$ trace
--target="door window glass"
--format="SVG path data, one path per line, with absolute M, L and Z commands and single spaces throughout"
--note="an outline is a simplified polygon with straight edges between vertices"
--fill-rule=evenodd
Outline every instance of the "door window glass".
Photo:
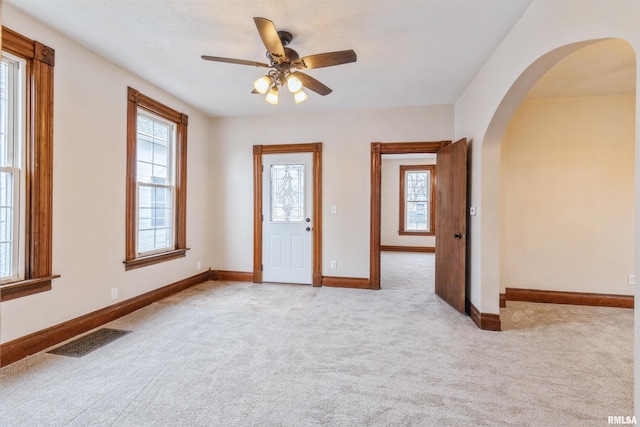
M 278 222 L 304 222 L 304 164 L 271 164 L 270 177 L 271 221 Z

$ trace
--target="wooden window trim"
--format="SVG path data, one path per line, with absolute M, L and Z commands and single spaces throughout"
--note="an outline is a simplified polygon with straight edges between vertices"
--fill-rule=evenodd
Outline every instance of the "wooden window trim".
M 50 290 L 52 280 L 61 276 L 52 274 L 52 209 L 53 143 L 53 95 L 55 50 L 3 26 L 2 31 L 2 50 L 26 60 L 27 91 L 26 120 L 26 179 L 24 279 L 0 285 L 0 302 Z
M 125 270 L 129 270 L 159 263 L 186 256 L 186 201 L 187 179 L 187 138 L 188 116 L 173 109 L 147 96 L 128 86 L 127 119 L 127 167 L 126 190 L 126 227 Z M 174 224 L 175 230 L 175 247 L 164 252 L 150 255 L 138 256 L 136 248 L 136 222 L 137 146 L 137 117 L 139 107 L 175 123 L 176 127 L 175 156 L 175 183 L 176 199 Z
M 436 165 L 400 165 L 400 182 L 399 205 L 399 235 L 426 236 L 435 236 L 435 211 L 436 179 Z M 406 230 L 406 226 L 405 209 L 406 205 L 405 200 L 405 177 L 407 171 L 424 171 L 429 170 L 431 177 L 431 198 L 429 231 L 414 231 Z

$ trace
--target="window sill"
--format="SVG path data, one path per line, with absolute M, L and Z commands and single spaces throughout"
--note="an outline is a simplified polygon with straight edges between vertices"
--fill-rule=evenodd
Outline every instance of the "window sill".
M 178 249 L 166 252 L 136 258 L 129 260 L 124 261 L 126 271 L 138 268 L 163 262 L 168 261 L 174 259 L 181 258 L 186 256 L 186 252 L 188 248 Z
M 435 232 L 415 231 L 405 231 L 402 230 L 398 231 L 399 236 L 400 235 L 410 236 L 408 235 L 416 236 L 435 236 L 436 234 Z
M 0 285 L 0 302 L 3 302 L 42 292 L 48 291 L 52 289 L 52 285 L 51 284 L 52 280 L 60 277 L 60 275 L 54 275 L 35 279 L 29 279 L 12 282 L 2 285 Z

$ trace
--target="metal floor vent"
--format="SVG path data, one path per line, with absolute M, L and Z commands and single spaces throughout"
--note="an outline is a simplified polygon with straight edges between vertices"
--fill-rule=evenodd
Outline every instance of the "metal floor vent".
M 120 330 L 107 328 L 103 328 L 83 336 L 47 352 L 47 353 L 64 356 L 73 357 L 82 357 L 97 349 L 102 347 L 131 332 L 132 331 Z

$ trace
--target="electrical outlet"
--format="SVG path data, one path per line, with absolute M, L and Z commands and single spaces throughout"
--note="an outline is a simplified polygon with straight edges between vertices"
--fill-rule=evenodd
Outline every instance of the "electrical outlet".
M 196 264 L 196 269 L 197 271 L 201 270 L 201 261 L 197 261 Z
M 632 274 L 628 276 L 628 284 L 632 286 L 636 285 L 635 284 L 635 275 Z
M 330 263 L 330 269 L 334 269 L 333 270 L 337 269 L 337 262 L 335 260 L 331 260 Z
M 112 288 L 111 291 L 111 300 L 114 300 L 118 298 L 118 288 Z

